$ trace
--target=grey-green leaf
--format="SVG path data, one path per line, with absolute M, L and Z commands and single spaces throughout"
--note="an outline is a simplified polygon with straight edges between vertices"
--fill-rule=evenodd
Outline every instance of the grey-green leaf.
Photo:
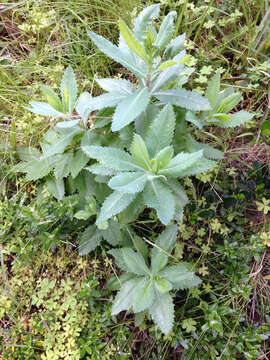
M 162 102 L 176 105 L 185 109 L 195 111 L 203 111 L 210 110 L 211 108 L 209 103 L 207 99 L 197 92 L 184 90 L 180 89 L 182 90 L 166 90 L 157 92 L 153 94 L 156 98 Z
M 79 255 L 85 255 L 94 250 L 99 245 L 102 240 L 102 236 L 100 230 L 95 226 L 97 225 L 91 225 L 86 228 L 86 229 L 79 240 Z
M 170 294 L 168 293 L 163 294 L 157 291 L 156 290 L 155 300 L 151 307 L 149 311 L 152 318 L 164 334 L 168 335 L 169 333 L 172 329 L 174 318 L 174 308 L 172 298 Z
M 134 23 L 134 28 L 133 30 L 134 34 L 139 41 L 143 42 L 146 38 L 149 25 L 151 25 L 152 20 L 158 17 L 159 15 L 160 10 L 160 6 L 159 4 L 155 4 L 145 8 L 144 10 L 140 12 L 137 18 L 135 18 Z
M 134 296 L 136 293 L 136 288 L 137 284 L 141 281 L 141 278 L 136 277 L 136 278 L 130 280 L 124 283 L 118 293 L 114 300 L 111 312 L 112 315 L 116 315 L 122 311 L 124 310 L 128 310 L 132 307 L 134 298 Z
M 119 213 L 127 207 L 134 199 L 136 195 L 137 194 L 129 194 L 116 191 L 115 191 L 107 197 L 102 206 L 100 212 L 99 216 L 96 222 L 101 223 L 107 220 L 113 216 Z
M 74 155 L 72 161 L 72 166 L 70 167 L 71 171 L 71 175 L 74 179 L 89 161 L 89 157 L 83 152 L 80 150 L 78 150 Z
M 142 279 L 140 283 L 139 282 L 136 288 L 136 291 L 133 302 L 133 309 L 134 313 L 137 313 L 147 309 L 148 308 L 150 308 L 154 301 L 155 292 L 154 289 L 154 282 L 148 278 L 144 278 L 146 279 Z
M 165 226 L 172 220 L 175 210 L 175 199 L 167 185 L 163 184 L 160 179 L 155 179 L 151 181 L 148 181 L 143 192 L 144 200 L 145 205 L 155 209 L 160 220 Z
M 128 69 L 140 78 L 144 78 L 146 75 L 137 64 L 130 61 L 130 57 L 119 48 L 103 37 L 99 35 L 98 35 L 91 31 L 87 31 L 88 35 L 95 44 L 101 51 L 114 60 L 118 62 L 122 65 Z
M 147 170 L 150 170 L 150 160 L 147 148 L 141 136 L 137 134 L 134 134 L 133 141 L 131 147 L 131 152 L 133 156 L 138 164 L 140 166 Z
M 60 112 L 55 109 L 49 104 L 44 102 L 30 101 L 29 103 L 30 107 L 25 107 L 25 109 L 29 110 L 34 113 L 37 114 L 45 116 L 60 117 L 64 117 L 64 114 Z
M 130 248 L 124 248 L 123 247 L 122 252 L 123 259 L 128 269 L 128 272 L 131 272 L 137 275 L 149 275 L 149 270 L 142 255 L 139 253 L 134 251 Z
M 116 190 L 125 193 L 129 193 L 134 194 L 142 191 L 146 183 L 147 179 L 147 174 L 143 172 L 137 172 L 133 173 L 127 172 L 129 173 L 121 173 L 115 176 L 109 181 L 108 185 L 114 190 Z
M 71 115 L 74 109 L 77 97 L 77 86 L 76 82 L 75 75 L 71 66 L 69 66 L 65 71 L 62 79 L 60 88 L 61 90 L 62 100 L 64 111 L 69 113 Z
M 82 146 L 82 149 L 88 157 L 98 160 L 104 166 L 114 170 L 121 171 L 144 171 L 144 169 L 137 165 L 134 159 L 127 153 L 120 149 L 111 147 L 91 146 Z
M 175 25 L 174 27 L 174 20 L 177 14 L 175 11 L 172 11 L 167 14 L 161 25 L 157 36 L 155 41 L 153 45 L 159 50 L 159 52 L 163 51 L 173 37 Z
M 49 192 L 59 201 L 64 197 L 65 193 L 65 191 L 63 179 L 59 179 L 53 178 L 47 180 L 46 185 Z
M 166 105 L 160 112 L 151 125 L 147 133 L 146 138 L 146 142 L 147 148 L 149 152 L 150 157 L 155 157 L 156 154 L 165 147 L 170 145 L 172 141 L 175 127 L 175 117 L 172 105 Z
M 189 289 L 198 285 L 202 282 L 199 277 L 194 274 L 194 272 L 189 271 L 187 267 L 185 265 L 181 264 L 179 265 L 167 267 L 163 270 L 159 274 L 161 277 L 166 279 L 172 283 L 174 288 L 183 290 L 184 289 Z
M 119 103 L 113 116 L 112 125 L 112 131 L 116 131 L 121 129 L 130 123 L 144 111 L 150 100 L 150 94 L 147 88 L 142 88 L 144 89 L 139 89 L 132 94 L 127 96 L 126 98 Z
M 220 73 L 218 70 L 217 72 L 211 79 L 208 84 L 206 92 L 206 96 L 209 102 L 212 107 L 213 108 L 216 104 L 218 100 L 218 97 L 220 89 Z
M 96 81 L 100 87 L 106 91 L 110 92 L 114 92 L 115 91 L 124 93 L 126 95 L 131 94 L 134 90 L 134 88 L 131 82 L 125 79 L 116 79 L 106 78 L 102 78 L 100 79 L 96 79 Z

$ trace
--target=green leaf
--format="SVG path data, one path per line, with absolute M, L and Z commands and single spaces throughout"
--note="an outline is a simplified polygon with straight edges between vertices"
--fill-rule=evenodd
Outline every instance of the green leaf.
M 126 95 L 130 94 L 134 92 L 134 88 L 131 82 L 125 79 L 113 79 L 107 78 L 109 79 L 104 78 L 101 79 L 96 79 L 96 81 L 100 87 L 106 91 L 110 92 L 114 92 L 116 91 L 120 93 L 124 93 Z
M 262 136 L 269 136 L 270 134 L 270 121 L 264 121 L 262 125 L 261 126 L 261 130 Z
M 144 208 L 143 199 L 142 193 L 138 193 L 135 199 L 119 214 L 118 218 L 122 225 L 126 225 L 131 222 L 136 220 L 138 217 L 138 215 L 142 212 Z
M 134 194 L 142 191 L 146 183 L 147 179 L 147 174 L 143 172 L 136 172 L 134 173 L 121 173 L 115 176 L 109 181 L 108 185 L 114 190 L 116 190 L 125 193 L 129 193 Z
M 58 153 L 63 153 L 66 147 L 71 144 L 72 141 L 74 137 L 78 134 L 82 132 L 83 131 L 79 128 L 71 128 L 74 130 L 72 130 L 66 135 L 62 136 L 52 144 L 49 146 L 48 147 L 44 153 L 41 158 L 44 159 L 52 156 Z
M 210 105 L 207 99 L 197 92 L 184 90 L 166 90 L 157 92 L 153 94 L 157 99 L 166 104 L 172 104 L 184 108 L 188 110 L 197 111 L 205 111 L 211 109 Z
M 178 65 L 177 63 L 175 66 L 173 61 L 173 66 L 171 66 L 162 71 L 159 75 L 156 80 L 155 80 L 151 83 L 151 87 L 150 89 L 151 93 L 154 93 L 159 91 L 163 88 L 169 85 L 171 82 L 176 80 L 176 79 L 184 69 L 184 65 L 182 64 Z M 158 70 L 162 70 L 161 66 L 165 64 L 166 63 L 163 63 Z
M 122 311 L 131 309 L 131 308 L 133 304 L 134 296 L 136 293 L 136 287 L 140 282 L 143 278 L 139 277 L 132 279 L 124 283 L 121 288 L 114 300 L 111 312 L 112 315 L 116 315 Z
M 25 164 L 26 165 L 24 169 L 21 169 L 22 173 L 23 172 L 27 172 L 26 179 L 28 181 L 41 179 L 42 178 L 49 174 L 52 170 L 58 159 L 54 158 L 49 158 L 47 159 L 37 160 L 33 160 Z
M 242 99 L 242 95 L 239 93 L 234 93 L 227 97 L 222 100 L 216 108 L 215 111 L 217 113 L 226 113 L 233 109 L 241 100 Z
M 136 291 L 133 302 L 133 309 L 134 313 L 137 313 L 145 310 L 148 308 L 150 308 L 154 301 L 155 292 L 154 289 L 154 282 L 151 280 L 147 278 L 143 279 L 142 279 L 140 283 L 136 286 Z
M 71 115 L 74 109 L 77 97 L 77 86 L 75 76 L 73 70 L 71 66 L 69 66 L 65 71 L 62 79 L 60 88 L 61 90 L 62 100 L 64 112 L 68 112 Z
M 53 178 L 54 179 L 49 179 L 46 181 L 46 185 L 49 192 L 59 201 L 64 197 L 65 193 L 65 191 L 63 179 L 59 179 Z
M 151 157 L 155 157 L 158 152 L 171 144 L 173 138 L 175 126 L 175 117 L 173 109 L 171 105 L 166 105 L 160 112 L 151 125 L 147 133 L 146 138 L 146 142 L 147 148 Z
M 116 46 L 109 41 L 107 40 L 103 37 L 99 35 L 98 35 L 91 31 L 87 31 L 88 35 L 95 44 L 101 51 L 114 60 L 118 62 L 132 72 L 141 79 L 145 78 L 146 74 L 140 66 L 133 62 L 131 60 L 128 54 L 124 53 L 122 49 Z
M 45 116 L 59 117 L 63 117 L 64 115 L 63 113 L 58 111 L 55 109 L 49 104 L 44 102 L 30 101 L 29 103 L 30 107 L 25 107 L 25 109 L 29 110 L 34 113 L 37 114 Z
M 174 33 L 175 28 L 174 24 L 174 20 L 177 14 L 175 11 L 172 11 L 167 14 L 161 25 L 157 36 L 155 41 L 153 45 L 159 50 L 159 52 L 163 51 L 168 44 L 172 38 Z
M 112 131 L 116 131 L 121 129 L 130 123 L 144 111 L 148 104 L 150 100 L 150 94 L 147 88 L 145 88 L 136 90 L 133 94 L 129 95 L 123 100 L 119 103 L 114 114 L 112 122 L 112 128 L 111 126 Z
M 122 19 L 120 17 L 119 22 L 119 26 L 120 32 L 122 36 L 126 43 L 132 51 L 133 51 L 139 56 L 147 62 L 148 62 L 148 58 L 143 47 L 142 46 Z
M 158 152 L 155 159 L 156 159 L 157 166 L 158 172 L 160 168 L 161 169 L 162 169 L 166 167 L 172 158 L 173 157 L 173 153 L 174 151 L 172 146 L 168 146 Z
M 150 160 L 147 148 L 141 136 L 137 134 L 134 134 L 133 143 L 132 141 L 131 149 L 131 153 L 132 155 L 135 159 L 139 166 L 140 166 L 147 170 L 150 170 Z
M 217 160 L 222 160 L 224 157 L 223 152 L 220 151 L 207 144 L 200 143 L 195 140 L 190 134 L 187 134 L 185 137 L 185 150 L 187 150 L 189 152 L 195 152 L 201 150 L 203 150 L 203 155 L 207 158 Z
M 102 236 L 100 230 L 95 226 L 97 225 L 91 225 L 86 228 L 86 229 L 79 240 L 79 255 L 86 255 L 90 252 L 94 250 L 100 244 L 102 240 Z
M 216 73 L 211 79 L 208 84 L 206 92 L 206 96 L 209 101 L 209 102 L 212 107 L 213 108 L 216 104 L 218 100 L 218 96 L 220 91 L 220 71 L 217 71 Z
M 37 160 L 40 156 L 41 155 L 38 149 L 35 148 L 30 146 L 18 146 L 17 149 L 17 154 L 19 157 L 21 161 L 26 161 Z
M 154 274 L 159 273 L 161 269 L 165 267 L 168 261 L 168 256 L 172 251 L 173 248 L 176 241 L 177 231 L 177 227 L 175 224 L 168 226 L 165 229 L 159 236 L 152 251 L 151 258 L 151 268 Z
M 66 177 L 69 175 L 72 165 L 72 156 L 73 154 L 68 153 L 66 154 L 58 154 L 57 157 L 58 160 L 54 167 L 54 174 L 57 179 L 61 179 Z
M 146 108 L 135 120 L 135 128 L 137 133 L 141 135 L 144 139 L 146 134 L 149 129 L 150 124 L 152 123 L 158 114 L 159 112 L 159 110 L 157 106 L 153 104 L 149 104 Z
M 89 160 L 88 156 L 84 154 L 81 150 L 78 150 L 74 155 L 72 161 L 71 172 L 71 176 L 74 178 L 76 178 L 80 172 L 88 162 Z
M 150 308 L 149 311 L 152 318 L 164 334 L 168 335 L 169 333 L 172 329 L 174 317 L 174 308 L 172 298 L 170 294 L 168 293 L 163 294 L 159 292 L 156 291 L 155 301 L 154 302 Z
M 159 275 L 172 283 L 174 288 L 183 290 L 184 289 L 189 289 L 198 285 L 202 282 L 199 277 L 197 277 L 194 273 L 194 272 L 189 271 L 187 267 L 185 265 L 181 264 L 182 265 L 179 265 L 167 267 L 160 272 Z
M 177 180 L 172 179 L 168 179 L 166 183 L 172 192 L 174 196 L 176 203 L 175 215 L 175 219 L 179 221 L 182 221 L 183 216 L 183 212 L 184 206 L 188 203 L 188 199 L 186 194 L 184 190 Z
M 144 169 L 137 165 L 134 159 L 126 152 L 117 148 L 110 147 L 92 146 L 82 146 L 82 149 L 85 153 L 89 157 L 97 160 L 103 165 L 108 168 L 119 171 L 144 171 Z
M 146 39 L 148 31 L 149 25 L 151 25 L 153 19 L 157 18 L 159 15 L 160 10 L 160 6 L 159 4 L 155 4 L 150 6 L 149 6 L 142 10 L 139 14 L 137 18 L 135 18 L 134 23 L 134 27 L 133 32 L 137 39 L 142 42 Z
M 124 248 L 123 247 L 122 252 L 123 259 L 128 269 L 128 271 L 137 275 L 149 275 L 149 270 L 142 255 L 140 253 L 136 252 L 129 248 Z
M 230 114 L 230 119 L 226 121 L 216 121 L 213 119 L 211 119 L 210 123 L 208 120 L 208 124 L 209 123 L 216 125 L 223 128 L 227 128 L 239 126 L 250 120 L 254 117 L 254 114 L 249 113 L 245 111 L 239 111 L 239 112 L 232 114 Z
M 121 231 L 119 225 L 117 221 L 111 219 L 111 220 L 108 221 L 108 228 L 105 230 L 101 231 L 103 238 L 109 243 L 113 246 L 115 246 L 122 242 L 122 238 Z
M 148 181 L 145 188 L 143 193 L 145 205 L 155 209 L 160 220 L 166 226 L 172 219 L 174 214 L 175 208 L 175 199 L 167 185 L 163 184 L 159 179 L 155 179 L 151 181 Z
M 77 219 L 82 220 L 86 220 L 90 218 L 93 214 L 94 213 L 84 210 L 80 210 L 74 214 L 74 217 Z
M 53 89 L 45 85 L 41 85 L 41 90 L 44 96 L 46 96 L 48 103 L 56 110 L 60 112 L 63 112 L 63 107 L 60 99 L 57 94 L 53 91 Z
M 127 207 L 134 199 L 136 195 L 134 194 L 128 194 L 116 191 L 115 191 L 107 197 L 102 206 L 100 212 L 99 216 L 96 222 L 96 223 L 100 223 L 105 221 L 115 215 L 119 213 Z
M 231 115 L 229 114 L 220 113 L 217 113 L 213 114 L 213 117 L 218 120 L 223 121 L 228 121 L 230 119 Z
M 163 293 L 167 293 L 172 290 L 173 287 L 170 281 L 163 279 L 158 279 L 160 280 L 155 280 L 155 286 L 158 292 Z
M 79 124 L 80 120 L 81 119 L 77 119 L 75 120 L 71 120 L 58 122 L 55 126 L 55 130 L 56 128 L 58 132 L 63 133 L 68 132 L 71 130 L 69 129 L 75 127 Z

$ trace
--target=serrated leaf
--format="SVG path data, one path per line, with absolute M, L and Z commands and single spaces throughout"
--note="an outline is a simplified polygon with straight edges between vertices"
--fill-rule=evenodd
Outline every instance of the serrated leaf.
M 151 307 L 150 307 L 149 311 L 152 318 L 164 334 L 168 335 L 169 333 L 172 329 L 174 318 L 174 308 L 172 298 L 170 294 L 168 293 L 163 294 L 159 292 L 156 291 L 155 300 Z
M 119 214 L 118 218 L 122 225 L 125 225 L 137 219 L 139 214 L 143 211 L 144 208 L 143 199 L 142 193 L 138 193 L 135 199 Z
M 124 248 L 123 247 L 122 252 L 123 259 L 128 269 L 128 271 L 137 275 L 149 275 L 149 270 L 142 255 L 139 253 L 134 251 L 130 248 Z
M 19 157 L 21 161 L 25 161 L 38 160 L 41 154 L 39 150 L 33 147 L 29 146 L 18 146 L 16 150 L 17 150 L 17 154 Z
M 166 167 L 172 158 L 173 157 L 173 153 L 174 151 L 172 146 L 168 146 L 158 152 L 155 158 L 157 165 L 158 172 L 161 169 Z
M 200 284 L 201 282 L 200 278 L 195 275 L 194 272 L 189 271 L 187 267 L 184 265 L 178 265 L 174 266 L 170 266 L 162 270 L 159 274 L 161 277 L 166 279 L 172 283 L 174 288 L 183 290 L 184 289 L 189 289 L 196 286 Z
M 67 153 L 69 154 L 58 154 L 57 157 L 57 162 L 54 167 L 54 174 L 56 179 L 61 179 L 66 177 L 69 175 L 72 164 L 72 162 L 73 154 Z
M 75 106 L 76 111 L 81 117 L 83 121 L 83 122 L 85 126 L 89 115 L 91 111 L 91 109 L 89 109 L 89 104 L 91 101 L 92 97 L 89 92 L 84 92 L 82 93 L 81 93 L 76 104 L 76 108 Z
M 48 103 L 56 110 L 60 112 L 63 112 L 63 107 L 60 99 L 53 89 L 45 85 L 41 85 L 41 90 L 44 96 L 46 96 Z
M 116 46 L 109 41 L 107 40 L 103 37 L 99 35 L 98 35 L 91 31 L 87 31 L 88 35 L 95 44 L 101 51 L 114 60 L 118 62 L 132 72 L 137 76 L 142 79 L 146 76 L 145 72 L 141 70 L 140 66 L 130 60 L 130 57 L 125 53 L 124 53 L 122 49 Z
M 63 106 L 64 112 L 68 112 L 71 115 L 74 109 L 77 97 L 77 85 L 75 77 L 75 75 L 71 66 L 68 66 L 68 67 L 65 71 L 62 79 L 60 88 L 61 92 Z
M 144 111 L 150 100 L 150 94 L 147 88 L 142 88 L 144 89 L 139 89 L 132 94 L 128 96 L 117 105 L 115 112 L 113 116 L 111 131 L 116 131 L 121 129 L 130 123 Z
M 137 313 L 145 310 L 148 308 L 150 308 L 154 301 L 155 292 L 154 289 L 154 282 L 148 278 L 144 278 L 146 279 L 142 279 L 140 283 L 138 283 L 136 287 L 136 291 L 133 302 L 133 309 L 134 313 Z
M 239 111 L 239 112 L 232 114 L 230 114 L 230 119 L 226 121 L 214 121 L 214 119 L 211 119 L 210 123 L 218 126 L 223 128 L 227 128 L 239 126 L 250 120 L 254 117 L 254 114 L 249 113 L 245 111 Z
M 25 164 L 25 169 L 21 169 L 22 173 L 23 172 L 27 172 L 26 179 L 28 181 L 41 179 L 42 178 L 49 174 L 52 170 L 54 166 L 57 162 L 57 158 L 47 158 L 49 159 L 33 160 Z
M 119 26 L 120 32 L 122 36 L 126 43 L 132 51 L 133 51 L 139 56 L 147 62 L 148 60 L 147 54 L 146 54 L 144 49 L 142 46 L 122 19 L 120 17 L 119 22 Z
M 94 174 L 104 176 L 111 176 L 116 174 L 118 172 L 113 170 L 112 170 L 102 165 L 96 164 L 94 164 L 94 165 L 86 167 L 84 169 L 93 173 Z
M 116 265 L 122 270 L 126 272 L 128 271 L 128 268 L 124 260 L 123 261 L 122 249 L 124 248 L 119 248 L 121 249 L 111 249 L 107 252 L 114 257 Z
M 133 141 L 131 147 L 131 153 L 132 155 L 135 159 L 139 166 L 140 166 L 147 170 L 150 170 L 150 160 L 147 148 L 141 136 L 137 134 L 134 134 Z
M 178 212 L 178 216 L 177 218 L 180 222 L 182 218 L 184 206 L 188 203 L 188 199 L 186 194 L 183 188 L 179 183 L 177 180 L 172 179 L 168 179 L 166 183 L 171 190 L 175 198 L 176 204 L 176 211 Z
M 97 225 L 91 225 L 86 228 L 86 229 L 79 240 L 79 255 L 86 255 L 90 252 L 94 250 L 99 245 L 102 240 L 102 236 L 100 230 L 95 226 Z
M 174 24 L 174 20 L 177 14 L 175 11 L 170 11 L 164 19 L 161 25 L 153 46 L 155 46 L 159 51 L 159 52 L 163 51 L 173 37 L 175 27 Z
M 88 156 L 84 154 L 81 150 L 77 150 L 79 151 L 76 151 L 73 157 L 72 164 L 71 168 L 70 166 L 71 172 L 71 176 L 74 178 L 76 178 L 80 172 L 88 162 L 89 160 Z
M 114 79 L 106 78 L 102 78 L 100 79 L 96 79 L 96 81 L 100 87 L 106 91 L 110 92 L 114 92 L 116 91 L 120 93 L 122 92 L 123 93 L 126 95 L 131 94 L 134 90 L 134 88 L 131 82 L 125 79 Z
M 149 104 L 146 108 L 135 120 L 135 128 L 137 133 L 141 135 L 144 139 L 146 134 L 149 129 L 150 124 L 152 123 L 158 114 L 159 112 L 159 107 L 153 104 Z
M 221 121 L 228 121 L 230 119 L 231 115 L 229 114 L 220 113 L 217 113 L 213 114 L 213 117 L 218 120 Z
M 146 39 L 149 26 L 150 25 L 151 25 L 153 19 L 157 18 L 159 15 L 160 10 L 160 6 L 159 4 L 155 4 L 147 7 L 140 12 L 137 18 L 135 18 L 134 23 L 134 28 L 133 30 L 134 34 L 138 40 L 142 42 Z
M 30 107 L 25 107 L 25 109 L 29 110 L 34 113 L 37 114 L 45 116 L 60 117 L 64 117 L 64 115 L 63 113 L 58 111 L 55 109 L 49 104 L 44 102 L 30 101 L 29 103 Z
M 172 290 L 173 286 L 172 286 L 171 282 L 165 279 L 158 279 L 160 280 L 155 280 L 155 286 L 158 292 L 163 293 L 167 293 Z
M 159 91 L 153 94 L 157 99 L 166 104 L 172 104 L 184 108 L 188 110 L 197 111 L 205 111 L 211 109 L 210 105 L 207 99 L 197 92 L 184 90 L 169 90 Z
M 100 223 L 105 221 L 124 210 L 134 199 L 136 195 L 137 194 L 129 194 L 118 192 L 119 191 L 115 191 L 107 197 L 102 206 L 100 212 L 99 216 L 96 222 L 96 223 Z
M 239 93 L 234 93 L 227 97 L 222 100 L 216 108 L 215 111 L 217 113 L 226 113 L 230 111 L 241 101 L 242 97 L 243 96 Z
M 134 246 L 138 253 L 140 253 L 143 257 L 146 262 L 148 261 L 148 248 L 144 241 L 137 235 L 136 234 L 132 234 L 132 241 Z
M 151 258 L 151 269 L 155 274 L 159 273 L 161 269 L 163 269 L 166 265 L 168 261 L 168 256 L 172 251 L 173 248 L 176 241 L 177 231 L 177 227 L 174 223 L 173 225 L 167 226 L 165 229 L 159 236 L 152 251 Z
M 185 137 L 185 150 L 187 150 L 189 152 L 195 152 L 201 150 L 203 150 L 203 155 L 207 158 L 217 160 L 222 160 L 224 157 L 223 152 L 220 151 L 207 144 L 200 143 L 195 140 L 190 134 L 187 134 Z
M 216 104 L 218 100 L 218 96 L 220 91 L 220 71 L 217 71 L 217 72 L 210 80 L 208 84 L 206 92 L 206 96 L 209 102 L 212 107 L 213 108 Z
M 174 56 L 184 49 L 184 45 L 186 37 L 185 34 L 180 34 L 182 35 L 177 36 L 168 46 L 166 50 L 164 55 L 164 59 L 167 59 L 173 56 Z
M 187 111 L 186 114 L 186 120 L 191 123 L 198 127 L 200 129 L 204 128 L 203 127 L 203 125 L 193 112 L 189 111 Z
M 64 197 L 65 193 L 65 191 L 63 179 L 59 179 L 53 178 L 54 179 L 49 179 L 46 181 L 46 185 L 49 192 L 59 201 Z
M 113 190 L 116 190 L 125 193 L 129 193 L 134 194 L 142 191 L 146 183 L 147 179 L 147 174 L 143 172 L 136 172 L 134 173 L 122 173 L 118 174 L 111 179 L 108 184 Z
M 191 153 L 180 153 L 178 154 L 171 160 L 166 168 L 159 171 L 159 174 L 176 178 L 179 177 L 183 177 L 187 175 L 184 175 L 186 171 L 186 170 L 192 168 L 196 168 L 197 164 L 201 163 L 201 162 L 203 158 L 203 154 L 202 150 L 199 151 Z
M 152 159 L 156 154 L 165 147 L 170 145 L 172 141 L 175 127 L 175 117 L 173 109 L 171 105 L 166 105 L 160 112 L 151 125 L 147 133 L 146 138 L 146 143 L 149 154 Z
M 111 147 L 91 146 L 82 146 L 82 149 L 88 157 L 98 160 L 104 166 L 114 170 L 121 171 L 144 171 L 144 169 L 137 165 L 134 159 L 127 153 L 120 149 Z
M 162 223 L 166 226 L 172 219 L 174 214 L 175 208 L 175 200 L 169 188 L 158 179 L 151 180 L 153 181 L 148 181 L 143 192 L 144 201 L 145 205 L 156 210 L 159 218 Z
M 67 134 L 61 137 L 48 147 L 44 153 L 41 158 L 44 159 L 52 156 L 59 153 L 63 153 L 66 147 L 71 144 L 72 141 L 74 137 L 78 134 L 82 132 L 83 131 L 79 128 L 71 128 L 74 130 L 72 130 Z
M 180 74 L 183 70 L 185 65 L 181 64 L 179 65 L 177 64 L 169 67 L 164 70 L 162 69 L 162 65 L 164 67 L 165 62 L 159 67 L 158 71 L 159 71 L 163 70 L 159 75 L 156 80 L 155 80 L 151 83 L 151 87 L 150 89 L 151 93 L 154 93 L 159 91 L 163 88 L 167 86 L 173 81 L 175 81 Z
M 124 310 L 128 310 L 132 307 L 133 303 L 134 296 L 136 293 L 136 288 L 137 284 L 143 279 L 141 277 L 137 277 L 135 278 L 130 280 L 124 283 L 121 288 L 114 300 L 111 312 L 112 315 L 116 315 L 122 311 Z
M 122 238 L 121 231 L 119 225 L 117 221 L 111 219 L 111 220 L 108 221 L 108 228 L 105 230 L 101 231 L 103 237 L 107 242 L 113 246 L 115 246 L 122 242 Z

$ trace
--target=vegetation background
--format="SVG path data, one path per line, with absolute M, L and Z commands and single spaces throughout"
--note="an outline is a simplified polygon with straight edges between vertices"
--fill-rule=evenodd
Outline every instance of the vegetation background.
M 28 183 L 11 170 L 18 161 L 17 148 L 23 145 L 37 145 L 42 134 L 51 126 L 45 119 L 24 109 L 30 99 L 40 99 L 40 85 L 45 84 L 57 88 L 66 66 L 72 65 L 77 77 L 81 91 L 91 91 L 96 95 L 102 91 L 94 84 L 94 77 L 125 76 L 122 68 L 96 50 L 85 32 L 90 29 L 114 42 L 119 37 L 117 23 L 119 15 L 130 25 L 133 8 L 152 4 L 154 1 L 116 0 L 44 0 L 34 1 L 0 2 L 0 150 L 1 154 L 0 183 L 1 200 L 0 205 L 0 358 L 7 359 L 226 359 L 270 359 L 270 307 L 269 303 L 270 289 L 270 221 L 269 138 L 261 136 L 260 125 L 269 118 L 270 70 L 270 5 L 268 0 L 193 0 L 161 0 L 163 14 L 175 9 L 178 14 L 178 34 L 185 32 L 187 37 L 186 48 L 196 69 L 191 82 L 192 88 L 204 93 L 209 78 L 218 68 L 222 73 L 222 88 L 232 85 L 240 89 L 244 96 L 239 108 L 255 113 L 255 118 L 241 128 L 211 131 L 213 145 L 225 150 L 225 161 L 212 171 L 194 178 L 194 192 L 190 191 L 191 203 L 187 208 L 183 224 L 179 225 L 180 236 L 173 257 L 195 263 L 203 282 L 202 286 L 188 292 L 180 291 L 175 295 L 176 318 L 173 332 L 165 337 L 150 321 L 135 327 L 133 315 L 110 317 L 112 295 L 106 290 L 106 282 L 118 269 L 105 251 L 106 245 L 88 256 L 78 257 L 76 244 L 77 226 L 73 221 L 73 204 L 69 199 L 58 202 L 47 193 L 46 201 L 39 202 L 37 195 L 38 183 Z M 152 224 L 140 219 L 134 225 L 150 238 L 161 231 Z M 55 236 L 65 224 L 65 236 Z

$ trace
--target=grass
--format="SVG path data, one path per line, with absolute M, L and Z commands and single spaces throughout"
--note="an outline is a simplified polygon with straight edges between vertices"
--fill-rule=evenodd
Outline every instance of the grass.
M 269 32 L 270 2 L 257 0 L 243 1 L 163 1 L 162 11 L 176 10 L 178 14 L 176 33 L 187 32 L 187 48 L 198 66 L 191 86 L 203 92 L 207 84 L 207 78 L 219 67 L 222 71 L 222 87 L 233 84 L 244 92 L 243 108 L 256 113 L 256 120 L 238 130 L 205 134 L 205 140 L 210 135 L 212 142 L 226 149 L 227 159 L 219 168 L 193 180 L 194 188 L 187 187 L 190 197 L 198 194 L 187 208 L 183 224 L 179 226 L 180 236 L 173 258 L 196 263 L 198 272 L 203 279 L 203 286 L 188 293 L 179 291 L 175 296 L 176 314 L 176 325 L 172 334 L 164 338 L 151 322 L 145 322 L 139 327 L 134 326 L 133 316 L 128 315 L 111 318 L 110 311 L 112 297 L 106 289 L 106 283 L 118 270 L 106 253 L 106 245 L 88 257 L 77 257 L 76 241 L 78 234 L 78 224 L 67 220 L 73 216 L 72 199 L 60 204 L 47 195 L 42 202 L 36 202 L 39 184 L 27 183 L 12 172 L 12 165 L 17 162 L 16 148 L 22 145 L 38 144 L 40 137 L 50 125 L 46 119 L 32 114 L 24 109 L 30 99 L 40 100 L 40 84 L 54 86 L 59 83 L 65 68 L 70 64 L 74 68 L 81 90 L 98 92 L 93 83 L 94 77 L 116 75 L 123 69 L 94 49 L 85 31 L 90 29 L 116 42 L 118 34 L 117 23 L 119 15 L 130 23 L 130 13 L 134 6 L 143 4 L 137 1 L 82 0 L 50 1 L 33 1 L 5 2 L 0 4 L 0 153 L 3 161 L 0 170 L 0 225 L 0 262 L 1 266 L 0 289 L 0 358 L 7 359 L 172 359 L 267 360 L 270 356 L 269 329 L 269 215 L 258 210 L 256 202 L 270 196 L 269 171 L 267 165 L 269 149 L 260 138 L 260 124 L 269 116 L 270 70 L 269 59 L 270 37 Z M 134 225 L 137 231 L 151 243 L 153 235 L 160 231 L 153 218 L 149 223 L 140 218 Z M 50 294 L 46 293 L 46 278 L 53 282 Z M 190 331 L 183 326 L 185 320 L 193 326 Z

